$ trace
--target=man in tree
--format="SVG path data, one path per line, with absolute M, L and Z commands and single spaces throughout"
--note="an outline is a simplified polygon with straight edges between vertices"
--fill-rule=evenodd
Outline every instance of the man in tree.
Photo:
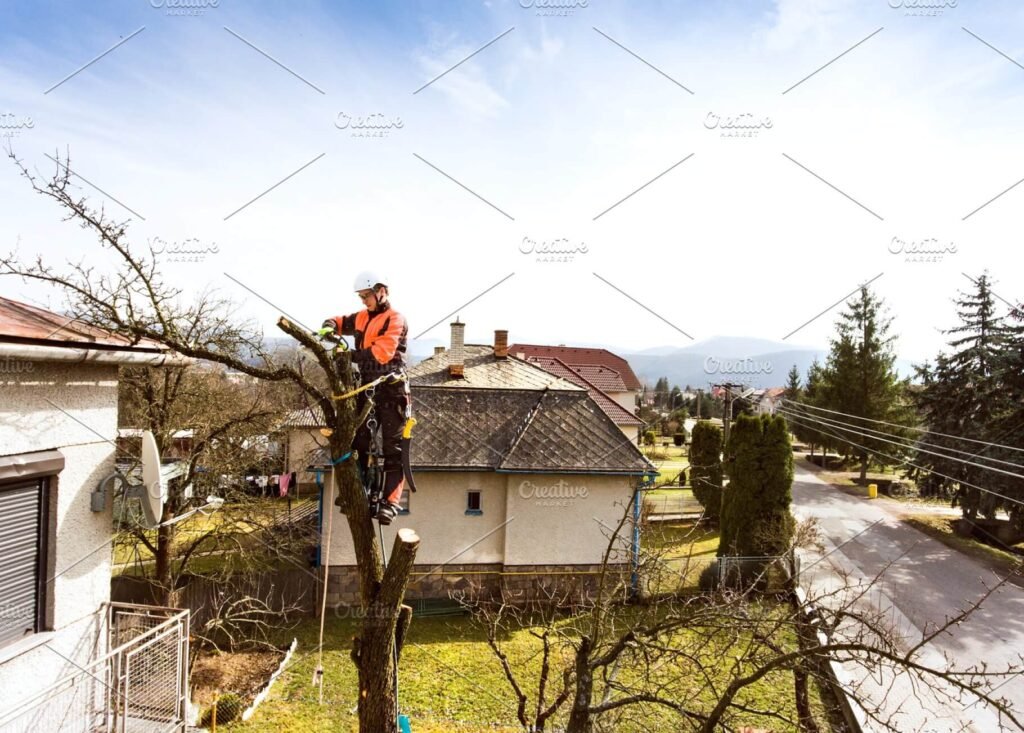
M 329 318 L 324 321 L 321 334 L 354 335 L 353 363 L 357 365 L 364 384 L 386 375 L 404 372 L 408 329 L 405 318 L 390 305 L 387 277 L 371 271 L 365 271 L 356 276 L 353 290 L 366 306 L 365 310 L 348 315 Z M 380 426 L 383 440 L 384 474 L 383 496 L 376 517 L 381 524 L 390 524 L 397 515 L 405 483 L 402 455 L 403 428 L 411 413 L 408 380 L 385 380 L 373 390 L 375 409 L 356 432 L 353 447 L 357 452 L 362 475 L 366 477 L 371 439 L 370 416 L 375 416 Z M 361 411 L 367 399 L 366 391 L 358 395 L 357 410 Z

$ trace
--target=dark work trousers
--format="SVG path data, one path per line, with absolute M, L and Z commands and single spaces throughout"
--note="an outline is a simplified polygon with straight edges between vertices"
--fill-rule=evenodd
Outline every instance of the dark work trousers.
M 402 465 L 402 434 L 406 418 L 406 407 L 409 399 L 404 390 L 404 383 L 393 385 L 382 385 L 377 387 L 374 398 L 375 408 L 371 416 L 376 418 L 382 436 L 384 463 L 384 495 L 389 503 L 396 505 L 400 503 L 404 487 L 404 475 Z M 356 431 L 353 446 L 358 453 L 358 460 L 360 469 L 365 477 L 371 438 L 369 427 L 364 422 Z M 357 398 L 357 410 L 361 411 L 366 402 L 366 393 L 360 393 Z

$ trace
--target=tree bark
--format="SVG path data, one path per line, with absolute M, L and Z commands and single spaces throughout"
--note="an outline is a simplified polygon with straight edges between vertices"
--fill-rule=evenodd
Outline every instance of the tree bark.
M 590 665 L 591 640 L 587 637 L 583 637 L 580 641 L 580 646 L 576 653 L 575 665 L 576 679 L 576 690 L 573 699 L 573 704 L 565 733 L 593 733 L 593 720 L 589 709 L 591 704 L 593 687 L 593 676 Z
M 398 704 L 397 693 L 397 660 L 400 654 L 396 632 L 400 632 L 403 638 L 408 628 L 405 619 L 411 618 L 411 612 L 407 613 L 401 604 L 420 540 L 413 529 L 403 528 L 398 531 L 390 562 L 373 599 L 364 608 L 367 612 L 363 621 L 358 643 L 359 711 L 360 732 L 394 733 L 397 729 Z

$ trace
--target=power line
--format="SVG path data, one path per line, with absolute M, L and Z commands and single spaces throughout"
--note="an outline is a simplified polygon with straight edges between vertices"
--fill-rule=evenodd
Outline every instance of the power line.
M 849 423 L 803 414 L 809 419 L 829 424 L 842 430 L 860 435 L 864 437 L 879 440 L 910 449 L 916 452 L 931 454 L 943 458 L 994 471 L 1017 478 L 1024 479 L 1024 475 L 985 465 L 922 448 L 918 444 L 898 442 L 880 436 L 900 437 Z M 1024 465 L 993 458 L 981 458 L 984 460 L 1006 464 L 1017 468 L 1024 469 Z M 927 443 L 921 444 L 936 447 L 942 447 L 954 452 L 962 453 L 973 457 L 977 455 L 949 447 L 937 446 Z M 778 410 L 787 414 L 800 414 L 802 413 L 786 411 L 781 406 Z M 867 432 L 859 431 L 852 428 L 861 428 Z M 901 438 L 899 440 L 911 440 Z M 874 436 L 867 433 L 874 433 Z
M 1024 452 L 1024 448 L 1019 448 L 966 437 L 937 432 L 930 429 L 911 426 L 902 425 L 895 423 L 872 419 L 812 405 L 794 400 L 790 400 L 790 402 L 810 409 L 822 411 L 854 418 L 860 420 L 897 427 L 904 429 L 928 433 L 942 437 L 947 437 L 968 442 L 976 443 L 992 447 L 1002 448 L 1015 451 Z
M 1024 501 L 1017 500 L 999 493 L 970 483 L 964 480 L 946 475 L 934 470 L 922 467 L 908 460 L 902 460 L 894 456 L 870 449 L 829 431 L 823 430 L 837 439 L 873 454 L 889 458 L 894 462 L 903 465 L 910 465 L 922 471 L 942 477 L 957 483 L 998 497 L 1008 502 L 1024 506 Z M 811 427 L 802 418 L 794 415 L 790 418 Z

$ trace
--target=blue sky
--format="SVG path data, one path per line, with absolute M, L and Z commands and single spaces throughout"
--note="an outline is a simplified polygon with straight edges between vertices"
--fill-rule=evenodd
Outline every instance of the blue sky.
M 189 294 L 210 287 L 240 301 L 242 312 L 270 328 L 278 311 L 236 285 L 225 272 L 307 323 L 358 307 L 348 285 L 358 269 L 386 270 L 415 335 L 512 272 L 513 276 L 459 312 L 473 341 L 489 340 L 493 328 L 508 328 L 516 341 L 608 343 L 628 351 L 727 334 L 779 339 L 870 278 L 890 305 L 904 358 L 929 357 L 943 342 L 938 330 L 953 324 L 952 295 L 986 267 L 1009 300 L 1024 297 L 1020 233 L 1024 184 L 967 217 L 1024 176 L 1024 68 L 1024 6 L 1015 2 L 957 3 L 928 18 L 911 14 L 895 0 L 791 0 L 726 3 L 586 2 L 563 16 L 541 16 L 528 0 L 508 2 L 326 3 L 219 2 L 196 15 L 169 15 L 163 0 L 110 3 L 7 3 L 0 26 L 0 113 L 34 125 L 13 130 L 15 153 L 45 175 L 54 169 L 47 155 L 70 150 L 72 169 L 118 201 L 82 184 L 90 200 L 131 221 L 132 241 L 197 242 L 218 247 L 201 262 L 163 262 L 165 277 Z M 110 264 L 93 240 L 30 190 L 9 163 L 0 168 L 0 247 L 58 262 L 86 257 L 100 269 Z M 910 262 L 891 251 L 894 239 L 956 245 L 940 262 Z M 752 138 L 725 137 L 707 121 L 729 117 L 772 121 Z M 395 124 L 383 138 L 355 138 L 338 120 L 370 118 Z M 60 295 L 2 279 L 2 294 L 60 307 Z M 570 262 L 539 262 L 524 241 L 559 243 L 576 251 Z M 823 344 L 833 321 L 825 315 L 788 339 L 799 344 Z M 58 82 L 141 27 L 141 32 L 46 94 Z M 510 28 L 514 29 L 424 89 L 416 90 Z M 448 338 L 444 325 L 424 337 Z M 293 174 L 245 209 L 237 209 Z

